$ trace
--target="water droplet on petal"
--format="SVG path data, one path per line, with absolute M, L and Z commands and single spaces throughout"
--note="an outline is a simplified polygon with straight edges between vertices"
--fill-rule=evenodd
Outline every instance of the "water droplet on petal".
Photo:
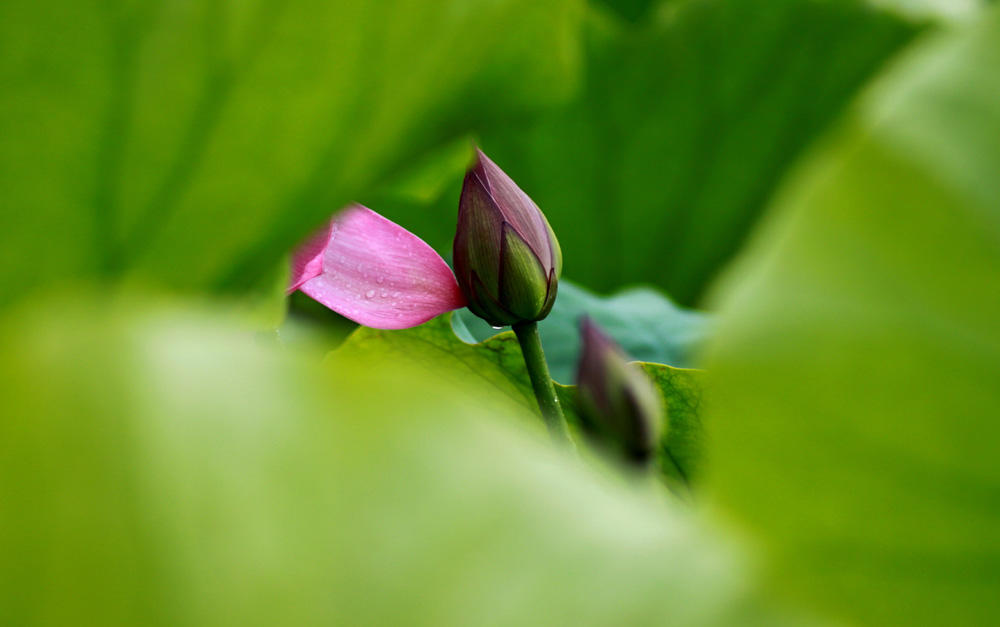
M 386 298 L 388 295 L 388 293 L 386 292 L 382 292 L 381 295 L 382 298 Z
M 365 295 L 367 298 L 371 298 L 375 296 L 375 290 L 368 290 Z
M 382 283 L 384 282 L 384 277 L 379 276 L 379 277 L 376 278 L 377 283 L 381 284 Z

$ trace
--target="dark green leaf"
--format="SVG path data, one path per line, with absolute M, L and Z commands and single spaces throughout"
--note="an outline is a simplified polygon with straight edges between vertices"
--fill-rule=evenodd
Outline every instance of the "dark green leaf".
M 129 273 L 182 289 L 247 289 L 311 228 L 417 154 L 494 117 L 527 111 L 564 99 L 577 83 L 579 0 L 424 3 L 391 0 L 375 2 L 292 0 L 285 2 L 100 2 L 9 0 L 0 5 L 0 189 L 5 209 L 0 226 L 0 303 L 10 302 L 19 292 L 71 277 Z
M 636 22 L 641 20 L 646 17 L 654 5 L 664 5 L 668 2 L 678 0 L 661 0 L 657 3 L 656 0 L 596 0 L 596 3 L 605 5 L 622 18 L 629 21 Z
M 858 1 L 818 2 L 814 0 L 694 0 L 678 3 L 640 28 L 602 24 L 591 29 L 588 83 L 582 99 L 545 115 L 522 134 L 503 127 L 484 131 L 481 147 L 530 195 L 547 215 L 563 247 L 566 273 L 594 289 L 609 290 L 630 282 L 654 283 L 684 305 L 696 302 L 707 281 L 741 245 L 746 234 L 795 159 L 828 127 L 863 83 L 909 39 L 915 28 L 897 16 L 878 12 Z

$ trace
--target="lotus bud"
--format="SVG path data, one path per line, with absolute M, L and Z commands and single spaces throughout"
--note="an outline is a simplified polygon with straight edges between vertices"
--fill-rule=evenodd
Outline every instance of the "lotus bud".
M 562 262 L 559 244 L 547 220 L 534 202 L 494 163 L 481 151 L 476 149 L 476 161 L 466 175 L 461 195 L 456 236 L 454 241 L 453 258 L 457 280 L 472 312 L 496 327 L 541 320 L 549 314 L 555 300 Z
M 660 395 L 639 365 L 631 362 L 617 343 L 608 336 L 589 317 L 581 321 L 582 352 L 578 365 L 576 379 L 579 407 L 583 428 L 595 439 L 623 452 L 631 460 L 644 465 L 653 459 L 660 437 L 662 406 Z

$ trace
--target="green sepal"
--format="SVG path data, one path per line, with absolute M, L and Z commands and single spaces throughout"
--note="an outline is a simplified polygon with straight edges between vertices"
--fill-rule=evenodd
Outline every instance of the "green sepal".
M 487 322 L 494 327 L 508 326 L 521 321 L 519 317 L 508 310 L 491 294 L 488 288 L 484 285 L 477 272 L 474 269 L 471 273 L 471 297 L 467 306 L 474 314 Z
M 549 292 L 549 282 L 545 270 L 536 254 L 516 230 L 508 223 L 504 223 L 502 229 L 500 274 L 499 279 L 499 302 L 512 313 L 526 321 L 535 321 L 541 318 L 540 314 L 545 308 L 547 296 Z

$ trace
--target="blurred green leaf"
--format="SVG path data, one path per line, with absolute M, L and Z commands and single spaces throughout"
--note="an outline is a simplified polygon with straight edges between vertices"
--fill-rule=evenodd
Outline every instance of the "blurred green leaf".
M 672 0 L 662 0 L 658 3 L 654 0 L 594 0 L 595 3 L 602 4 L 606 6 L 622 18 L 634 22 L 640 21 L 647 16 L 653 6 L 657 4 L 665 4 Z
M 456 140 L 424 154 L 403 170 L 401 174 L 373 192 L 382 197 L 410 203 L 415 206 L 424 207 L 441 199 L 448 187 L 454 186 L 456 181 L 460 184 L 474 156 L 474 141 L 469 137 L 461 137 Z M 450 230 L 451 237 L 455 228 L 453 223 Z M 457 204 L 451 211 L 457 213 Z M 375 206 L 382 207 L 377 202 Z
M 258 280 L 247 289 L 236 302 L 236 308 L 247 326 L 259 330 L 271 331 L 283 324 L 287 317 L 290 301 L 285 291 L 288 285 L 289 267 L 288 259 L 273 265 L 259 276 Z
M 130 273 L 181 289 L 248 288 L 315 224 L 423 151 L 496 117 L 524 113 L 566 98 L 577 83 L 580 0 L 501 0 L 494 2 L 368 2 L 293 0 L 282 2 L 44 2 L 12 0 L 0 5 L 0 196 L 5 207 L 0 225 L 0 303 L 59 278 Z
M 675 4 L 641 26 L 626 27 L 597 20 L 590 31 L 587 84 L 581 99 L 543 115 L 522 134 L 501 126 L 483 131 L 481 146 L 542 208 L 559 237 L 564 252 L 566 274 L 601 292 L 632 282 L 655 283 L 684 305 L 696 302 L 706 283 L 741 245 L 747 232 L 796 158 L 818 137 L 880 65 L 910 39 L 915 27 L 898 16 L 873 10 L 860 1 L 819 2 L 812 0 L 692 0 Z
M 696 352 L 710 331 L 710 317 L 703 313 L 680 308 L 654 289 L 642 287 L 630 288 L 609 296 L 600 296 L 563 278 L 559 283 L 559 293 L 550 315 L 539 323 L 539 331 L 553 379 L 567 384 L 573 380 L 580 348 L 578 325 L 582 315 L 589 315 L 617 341 L 633 359 L 684 368 L 696 365 Z M 483 341 L 497 334 L 496 330 L 464 308 L 455 314 L 469 331 L 471 341 Z
M 533 417 L 527 423 L 536 429 L 539 436 L 544 434 L 537 404 L 519 345 L 513 332 L 509 331 L 495 335 L 479 343 L 471 344 L 459 338 L 452 325 L 462 328 L 461 318 L 452 312 L 411 329 L 390 331 L 359 327 L 334 355 L 335 362 L 348 364 L 379 358 L 388 362 L 414 363 L 439 378 L 450 381 L 457 386 L 472 384 L 481 387 L 478 405 L 514 409 Z M 667 412 L 665 428 L 662 440 L 660 465 L 669 486 L 687 489 L 700 461 L 703 441 L 699 412 L 703 384 L 701 371 L 682 369 L 654 363 L 641 363 L 660 391 Z M 568 420 L 575 428 L 580 425 L 575 386 L 557 384 L 556 388 Z
M 946 22 L 961 22 L 975 19 L 990 0 L 870 0 L 872 5 L 896 11 L 916 19 L 931 19 Z
M 147 295 L 111 299 L 101 291 L 83 296 L 57 292 L 34 307 L 13 308 L 0 321 L 0 398 L 4 399 L 0 438 L 0 621 L 6 624 L 128 624 L 609 625 L 774 625 L 774 619 L 754 594 L 743 563 L 729 544 L 702 528 L 702 522 L 598 476 L 527 437 L 503 415 L 480 403 L 475 385 L 457 389 L 419 369 L 308 368 L 292 353 L 264 349 L 229 323 L 229 314 L 167 304 Z
M 471 137 L 466 136 L 425 153 L 384 185 L 373 188 L 356 200 L 417 235 L 447 259 L 451 257 L 457 222 L 458 205 L 466 169 L 471 163 L 473 141 Z
M 358 327 L 357 323 L 344 317 L 305 295 L 298 290 L 287 297 L 288 307 L 288 316 L 275 330 L 280 339 L 280 343 L 289 348 L 295 349 L 300 347 L 318 351 L 325 355 L 339 347 L 348 336 Z
M 452 329 L 452 312 L 410 329 L 398 330 L 383 330 L 359 326 L 333 355 L 334 362 L 349 363 L 363 360 L 384 359 L 388 363 L 399 361 L 419 364 L 458 385 L 464 382 L 473 382 L 489 393 L 487 399 L 479 402 L 502 407 L 516 407 L 526 414 L 539 412 L 516 337 L 509 331 L 495 336 L 482 343 L 470 344 L 460 339 Z
M 769 225 L 719 292 L 723 310 L 710 355 L 710 482 L 718 499 L 762 541 L 772 559 L 771 581 L 782 593 L 859 625 L 990 625 L 1000 623 L 1000 456 L 1000 186 L 1000 13 L 996 8 L 972 27 L 929 40 L 913 51 L 864 99 L 835 142 L 806 166 L 783 194 Z

